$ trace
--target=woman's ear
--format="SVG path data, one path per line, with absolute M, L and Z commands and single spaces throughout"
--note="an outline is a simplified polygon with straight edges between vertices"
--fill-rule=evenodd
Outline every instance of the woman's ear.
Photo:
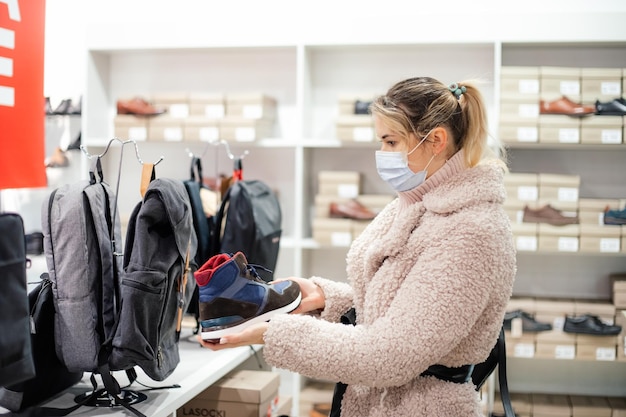
M 448 140 L 449 138 L 448 133 L 446 129 L 442 127 L 436 127 L 431 133 L 430 137 L 430 141 L 433 147 L 433 151 L 435 155 L 439 155 L 440 153 L 444 152 L 448 144 Z

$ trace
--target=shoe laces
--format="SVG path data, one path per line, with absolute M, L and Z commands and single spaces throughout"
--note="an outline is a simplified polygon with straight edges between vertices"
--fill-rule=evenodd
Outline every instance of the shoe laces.
M 255 264 L 246 264 L 246 268 L 249 274 L 255 281 L 263 283 L 267 282 L 261 278 L 256 269 L 257 268 L 265 271 L 271 274 L 273 273 L 273 271 L 261 265 Z

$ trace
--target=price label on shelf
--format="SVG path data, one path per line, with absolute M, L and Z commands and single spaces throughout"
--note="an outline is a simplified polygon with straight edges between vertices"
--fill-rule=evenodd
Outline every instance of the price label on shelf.
M 539 110 L 539 106 L 536 104 L 520 104 L 518 107 L 518 114 L 520 117 L 527 118 L 531 118 L 538 117 L 540 113 Z
M 575 346 L 571 345 L 557 345 L 555 348 L 554 352 L 555 356 L 555 359 L 565 359 L 570 360 L 575 359 Z
M 519 186 L 517 189 L 517 196 L 518 200 L 523 201 L 536 201 L 538 198 L 538 186 Z
M 557 195 L 558 201 L 569 202 L 577 202 L 579 197 L 578 188 L 570 187 L 559 187 L 557 191 Z
M 245 142 L 249 142 L 254 141 L 256 137 L 256 133 L 255 128 L 251 127 L 239 127 L 235 129 L 235 137 L 236 141 Z
M 612 82 L 604 81 L 606 82 L 601 82 L 600 86 L 600 90 L 602 95 L 613 96 L 620 96 L 621 94 L 621 86 L 619 82 Z
M 615 348 L 600 347 L 596 349 L 596 360 L 601 361 L 615 361 L 616 359 L 616 352 Z
M 147 138 L 147 129 L 144 127 L 130 127 L 128 130 L 128 139 L 138 141 L 145 141 Z
M 622 144 L 622 131 L 617 129 L 601 129 L 601 144 Z
M 579 95 L 580 93 L 580 83 L 577 81 L 561 81 L 560 84 L 560 93 L 564 95 Z
M 225 109 L 224 105 L 214 104 L 210 104 L 212 105 L 206 105 L 205 108 L 205 115 L 209 118 L 223 118 L 225 114 Z
M 171 117 L 178 118 L 185 118 L 189 116 L 189 106 L 186 104 L 173 104 L 169 106 L 169 113 Z
M 535 350 L 533 344 L 523 343 L 517 343 L 514 347 L 514 355 L 515 357 L 526 358 L 530 358 L 534 357 Z
M 350 245 L 352 240 L 352 237 L 350 232 L 333 232 L 331 235 L 331 244 L 334 246 L 346 247 Z
M 516 246 L 517 250 L 524 251 L 537 251 L 538 244 L 537 243 L 537 236 L 516 236 Z
M 520 142 L 538 142 L 538 129 L 535 127 L 518 127 L 517 130 L 517 140 Z
M 618 238 L 601 238 L 600 241 L 600 252 L 607 253 L 618 253 L 620 250 L 620 239 Z
M 540 85 L 539 84 L 539 80 L 533 79 L 521 79 L 518 83 L 518 89 L 519 93 L 526 94 L 538 94 Z
M 211 142 L 215 141 L 219 139 L 219 129 L 216 127 L 203 127 L 199 129 L 199 136 L 201 141 L 206 142 Z
M 353 128 L 353 140 L 359 142 L 369 142 L 373 141 L 374 137 L 374 132 L 372 128 L 370 127 L 357 127 Z
M 174 142 L 178 141 L 182 141 L 183 137 L 182 129 L 181 128 L 177 128 L 167 127 L 169 128 L 164 128 L 163 134 L 166 141 Z
M 559 237 L 558 240 L 558 251 L 569 252 L 577 252 L 578 250 L 579 242 L 578 237 Z
M 558 130 L 558 137 L 559 143 L 580 143 L 580 130 L 577 128 L 562 128 Z

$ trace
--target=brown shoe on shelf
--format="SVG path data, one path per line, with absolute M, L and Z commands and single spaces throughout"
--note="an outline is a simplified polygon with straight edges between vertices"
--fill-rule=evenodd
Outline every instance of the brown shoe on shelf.
M 358 220 L 371 220 L 377 215 L 366 207 L 354 199 L 352 199 L 341 203 L 331 202 L 329 212 L 331 218 L 346 218 Z
M 139 97 L 137 97 L 127 100 L 117 100 L 117 114 L 126 114 L 144 116 L 154 116 L 159 115 L 165 113 L 165 109 L 155 107 L 144 99 Z
M 315 403 L 312 408 L 309 414 L 309 417 L 328 417 L 330 413 L 331 409 L 331 403 Z
M 51 156 L 45 159 L 45 166 L 49 168 L 58 168 L 65 167 L 69 166 L 69 161 L 67 156 L 63 150 L 59 147 L 56 147 Z
M 574 102 L 565 96 L 560 97 L 562 98 L 552 101 L 540 100 L 540 114 L 561 115 L 575 116 L 580 117 L 594 114 L 596 110 L 594 105 L 584 105 Z
M 544 223 L 556 226 L 560 226 L 572 224 L 578 224 L 579 220 L 577 216 L 564 216 L 561 211 L 556 209 L 549 204 L 537 209 L 532 209 L 527 206 L 524 207 L 523 216 L 523 222 L 528 223 Z

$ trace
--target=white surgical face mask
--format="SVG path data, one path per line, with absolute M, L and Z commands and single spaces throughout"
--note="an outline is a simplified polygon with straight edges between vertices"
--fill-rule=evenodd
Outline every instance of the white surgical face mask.
M 407 152 L 376 151 L 376 164 L 378 173 L 382 179 L 398 192 L 407 191 L 415 188 L 425 181 L 427 174 L 427 169 L 436 155 L 433 155 L 423 170 L 415 173 L 408 167 L 408 156 L 416 150 L 426 139 L 430 133 L 430 131 L 411 151 Z

